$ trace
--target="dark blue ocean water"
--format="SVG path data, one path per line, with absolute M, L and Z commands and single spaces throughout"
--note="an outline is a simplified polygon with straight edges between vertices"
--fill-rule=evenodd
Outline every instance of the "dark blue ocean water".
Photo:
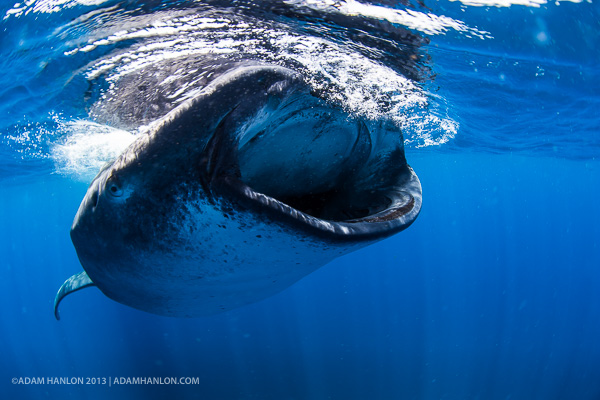
M 81 163 L 80 148 L 101 160 L 107 153 L 96 149 L 106 142 L 84 146 L 86 139 L 73 140 L 74 155 L 52 150 L 74 135 L 68 123 L 85 118 L 88 111 L 78 99 L 86 94 L 83 76 L 114 48 L 66 57 L 64 53 L 87 45 L 90 30 L 97 40 L 111 35 L 100 29 L 106 21 L 77 18 L 95 8 L 91 5 L 42 1 L 20 6 L 2 5 L 0 15 L 10 15 L 0 22 L 2 139 L 0 170 L 0 300 L 3 306 L 0 322 L 0 392 L 2 398 L 41 399 L 169 398 L 203 399 L 600 399 L 600 84 L 598 40 L 600 33 L 599 4 L 564 2 L 481 8 L 456 2 L 429 2 L 417 12 L 452 18 L 473 30 L 432 32 L 432 18 L 427 31 L 414 24 L 407 27 L 430 41 L 422 46 L 432 76 L 420 83 L 429 97 L 428 111 L 412 110 L 424 124 L 408 123 L 405 134 L 407 158 L 423 184 L 423 210 L 413 226 L 400 234 L 336 260 L 281 293 L 263 301 L 219 315 L 193 319 L 162 318 L 117 304 L 95 289 L 80 291 L 63 301 L 61 322 L 55 321 L 52 309 L 54 296 L 65 278 L 82 270 L 68 234 L 71 222 L 89 183 L 89 165 L 71 166 L 69 160 Z M 191 377 L 198 380 L 190 385 L 13 384 L 13 378 L 82 378 Z M 117 9 L 106 17 L 127 20 Z M 99 7 L 112 7 L 114 3 L 98 1 Z M 38 10 L 54 6 L 52 13 Z

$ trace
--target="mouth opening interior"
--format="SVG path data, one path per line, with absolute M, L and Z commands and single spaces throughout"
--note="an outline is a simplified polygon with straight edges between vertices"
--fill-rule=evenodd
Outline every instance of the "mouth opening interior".
M 332 221 L 348 221 L 364 219 L 384 212 L 392 207 L 400 194 L 393 184 L 406 167 L 402 147 L 395 144 L 392 149 L 378 148 L 383 141 L 375 136 L 361 119 L 349 117 L 343 112 L 317 104 L 304 104 L 300 99 L 281 108 L 267 118 L 257 116 L 245 129 L 239 137 L 238 148 L 238 160 L 242 181 L 255 191 L 276 199 L 298 210 L 317 218 Z

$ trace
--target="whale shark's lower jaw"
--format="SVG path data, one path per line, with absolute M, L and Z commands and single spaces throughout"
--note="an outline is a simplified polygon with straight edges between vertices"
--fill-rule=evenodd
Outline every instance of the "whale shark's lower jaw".
M 391 188 L 380 196 L 387 196 L 388 206 L 375 214 L 370 214 L 360 218 L 337 221 L 319 218 L 312 215 L 275 198 L 256 191 L 239 180 L 226 180 L 230 188 L 230 193 L 234 193 L 245 200 L 240 202 L 294 225 L 301 229 L 305 229 L 314 234 L 338 241 L 349 241 L 370 240 L 386 237 L 403 230 L 410 226 L 419 214 L 421 205 L 421 187 L 417 176 L 411 168 L 407 166 L 407 173 L 395 188 Z

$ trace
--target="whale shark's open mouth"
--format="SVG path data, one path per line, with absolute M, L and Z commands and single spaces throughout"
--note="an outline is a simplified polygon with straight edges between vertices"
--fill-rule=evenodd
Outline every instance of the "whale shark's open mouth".
M 335 221 L 341 221 L 362 218 L 376 213 L 388 207 L 392 200 L 383 195 L 370 194 L 357 188 L 356 182 L 362 166 L 370 156 L 372 145 L 369 130 L 362 121 L 349 119 L 346 115 L 331 109 L 316 106 L 295 109 L 291 112 L 281 112 L 268 122 L 268 126 L 257 124 L 244 134 L 240 148 L 240 170 L 242 180 L 253 189 L 277 199 L 290 206 L 317 218 Z
M 244 92 L 249 97 L 242 106 L 238 104 L 221 120 L 207 146 L 207 162 L 212 176 L 227 177 L 226 181 L 240 194 L 265 208 L 319 230 L 351 236 L 385 236 L 408 227 L 418 215 L 421 203 L 421 188 L 418 179 L 405 160 L 401 135 L 398 129 L 385 121 L 372 121 L 353 116 L 310 94 L 304 85 L 276 82 L 278 94 L 255 99 L 252 92 Z

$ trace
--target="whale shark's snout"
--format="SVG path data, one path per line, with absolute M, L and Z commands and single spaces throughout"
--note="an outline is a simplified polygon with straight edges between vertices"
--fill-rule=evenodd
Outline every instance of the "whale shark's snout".
M 415 220 L 421 208 L 421 188 L 418 178 L 406 163 L 401 132 L 393 123 L 351 114 L 319 97 L 298 73 L 282 67 L 257 65 L 236 68 L 215 80 L 198 94 L 157 121 L 111 164 L 104 168 L 93 181 L 74 220 L 71 236 L 85 272 L 68 279 L 56 296 L 55 310 L 64 296 L 83 287 L 95 285 L 110 298 L 127 305 L 160 315 L 195 316 L 216 313 L 260 300 L 280 291 L 336 257 L 405 229 Z

